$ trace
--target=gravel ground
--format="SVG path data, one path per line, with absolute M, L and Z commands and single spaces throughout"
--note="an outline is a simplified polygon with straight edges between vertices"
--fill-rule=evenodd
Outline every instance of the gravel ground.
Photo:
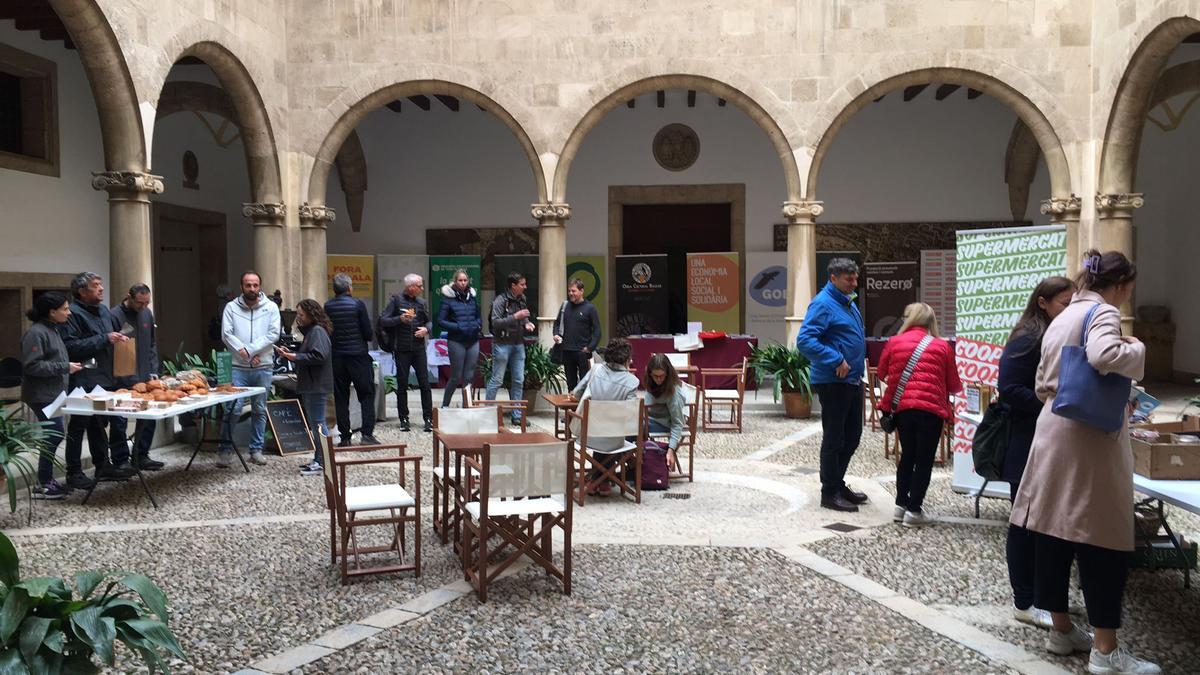
M 1044 651 L 1045 633 L 1015 622 L 1010 618 L 1011 596 L 1004 553 L 1006 528 L 941 524 L 920 530 L 888 526 L 811 544 L 813 551 L 924 603 L 941 607 L 1004 639 L 1071 669 L 1080 669 L 1083 659 L 1054 657 Z M 1158 662 L 1168 673 L 1196 672 L 1200 656 L 1200 585 L 1194 581 L 1191 589 L 1182 589 L 1182 574 L 1177 571 L 1132 569 L 1124 598 L 1124 626 L 1120 633 L 1121 640 L 1137 654 Z M 1083 597 L 1073 583 L 1071 604 L 1083 606 Z
M 460 672 L 907 672 L 972 673 L 1003 672 L 1007 670 L 941 636 L 897 620 L 896 614 L 767 550 L 677 547 L 581 546 L 576 548 L 573 596 L 562 596 L 539 570 L 530 568 L 493 587 L 486 604 L 480 605 L 472 595 L 464 597 L 415 622 L 385 632 L 305 668 L 311 673 Z M 675 570 L 665 578 L 635 570 Z

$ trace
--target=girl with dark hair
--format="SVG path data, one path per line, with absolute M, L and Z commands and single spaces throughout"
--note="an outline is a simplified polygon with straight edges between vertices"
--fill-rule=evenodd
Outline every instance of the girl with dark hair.
M 1134 381 L 1144 376 L 1145 346 L 1135 338 L 1121 335 L 1120 307 L 1131 299 L 1137 274 L 1135 265 L 1118 251 L 1101 254 L 1091 249 L 1085 254 L 1083 267 L 1072 302 L 1051 323 L 1042 336 L 1041 358 L 1035 381 L 1035 393 L 1044 403 L 1038 418 L 1026 468 L 1009 521 L 1034 533 L 1034 605 L 1050 612 L 1052 624 L 1046 646 L 1053 653 L 1065 655 L 1078 651 L 1090 652 L 1088 668 L 1093 673 L 1161 673 L 1157 665 L 1135 657 L 1119 645 L 1117 638 L 1130 551 L 1134 549 L 1133 483 L 1133 458 L 1125 426 L 1113 433 L 1055 413 L 1053 403 L 1059 391 L 1063 347 L 1086 345 L 1086 361 L 1101 374 L 1115 373 Z M 1072 560 L 1077 563 L 1089 622 L 1095 630 L 1094 637 L 1081 627 L 1073 625 L 1067 610 Z
M 38 462 L 37 478 L 38 485 L 33 494 L 36 499 L 59 500 L 65 497 L 69 489 L 53 478 L 53 457 L 63 437 L 63 417 L 48 418 L 42 410 L 68 389 L 68 376 L 81 370 L 81 364 L 69 361 L 67 350 L 58 330 L 59 326 L 67 321 L 71 313 L 67 297 L 59 292 L 46 292 L 38 297 L 26 315 L 33 324 L 21 339 L 23 371 L 21 401 L 34 411 L 38 421 L 45 423 L 47 428 Z M 79 464 L 81 453 L 76 451 L 74 466 Z
M 669 434 L 667 457 L 668 468 L 674 471 L 677 465 L 676 451 L 683 436 L 686 402 L 677 373 L 670 361 L 664 354 L 654 354 L 647 363 L 643 380 L 645 405 L 651 434 Z
M 297 391 L 314 444 L 315 450 L 312 462 L 301 467 L 301 475 L 321 475 L 323 471 L 321 459 L 326 432 L 325 419 L 327 398 L 333 390 L 333 379 L 331 355 L 331 341 L 332 325 L 321 304 L 312 299 L 303 299 L 297 305 L 296 323 L 304 339 L 294 353 L 278 346 L 276 350 L 280 357 L 294 362 L 297 375 Z
M 1042 280 L 1031 294 L 1024 311 L 1010 335 L 1000 360 L 998 381 L 999 401 L 1009 409 L 1010 434 L 1003 465 L 1003 478 L 1009 483 L 1011 499 L 1015 499 L 1024 472 L 1038 417 L 1044 405 L 1035 392 L 1035 378 L 1040 361 L 1042 336 L 1051 322 L 1070 304 L 1076 286 L 1071 280 L 1061 276 L 1053 276 Z M 1006 546 L 1007 563 L 1014 604 L 1013 615 L 1019 621 L 1044 628 L 1051 628 L 1051 619 L 1047 610 L 1034 608 L 1034 535 L 1023 527 L 1010 523 Z

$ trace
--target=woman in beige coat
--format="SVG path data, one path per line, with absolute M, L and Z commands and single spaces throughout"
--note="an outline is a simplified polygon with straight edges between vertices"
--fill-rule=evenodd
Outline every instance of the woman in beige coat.
M 1121 252 L 1088 252 L 1070 305 L 1055 318 L 1044 334 L 1035 392 L 1046 403 L 1039 415 L 1026 469 L 1012 509 L 1011 522 L 1035 533 L 1035 605 L 1051 612 L 1054 625 L 1047 640 L 1047 650 L 1061 655 L 1090 650 L 1089 671 L 1093 673 L 1159 673 L 1157 665 L 1135 658 L 1117 644 L 1116 631 L 1120 625 L 1121 602 L 1127 573 L 1128 554 L 1133 548 L 1133 461 L 1126 428 L 1111 434 L 1052 412 L 1053 402 L 1058 390 L 1062 347 L 1078 346 L 1087 313 L 1096 308 L 1086 334 L 1087 361 L 1102 374 L 1116 373 L 1135 380 L 1143 377 L 1145 346 L 1134 338 L 1120 335 L 1120 306 L 1131 298 L 1137 269 Z M 1089 621 L 1095 629 L 1095 638 L 1072 623 L 1067 610 L 1071 560 L 1077 560 Z

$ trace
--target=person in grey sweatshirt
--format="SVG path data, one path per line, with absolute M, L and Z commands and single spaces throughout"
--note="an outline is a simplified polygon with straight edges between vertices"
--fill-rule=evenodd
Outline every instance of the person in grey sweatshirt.
M 69 376 L 81 370 L 81 363 L 69 361 L 67 350 L 58 331 L 58 326 L 66 322 L 71 313 L 67 297 L 61 293 L 50 291 L 39 296 L 26 316 L 33 324 L 21 339 L 23 370 L 21 388 L 21 401 L 34 411 L 37 420 L 48 424 L 38 463 L 37 476 L 38 485 L 34 492 L 34 498 L 56 500 L 64 498 L 69 488 L 59 483 L 53 477 L 53 457 L 63 437 L 63 417 L 48 418 L 42 410 L 67 390 Z M 75 469 L 75 485 L 83 489 L 89 488 L 93 482 L 81 471 L 81 453 L 76 451 L 73 457 L 68 454 L 67 465 Z
M 280 336 L 281 328 L 279 309 L 261 290 L 261 278 L 255 271 L 246 271 L 241 278 L 241 295 L 225 305 L 222 322 L 222 339 L 233 356 L 232 385 L 239 387 L 262 387 L 269 391 L 272 385 L 272 349 Z M 249 445 L 251 463 L 266 465 L 263 451 L 266 422 L 266 393 L 251 397 L 253 429 Z M 239 400 L 229 404 L 222 429 L 217 466 L 224 468 L 232 465 L 232 424 L 242 406 Z
M 621 401 L 633 399 L 638 396 L 639 379 L 628 370 L 631 354 L 631 345 L 626 339 L 618 337 L 609 340 L 604 351 L 604 365 L 591 368 L 571 393 L 581 405 L 590 398 L 600 401 Z M 622 447 L 626 439 L 622 437 L 589 437 L 586 442 L 589 448 L 601 451 L 599 455 L 592 454 L 593 461 L 610 466 L 620 458 L 620 453 L 610 454 L 604 451 L 612 451 Z M 606 482 L 598 486 L 594 493 L 607 496 L 611 490 L 611 485 Z M 600 476 L 599 470 L 593 470 L 588 477 L 589 485 Z

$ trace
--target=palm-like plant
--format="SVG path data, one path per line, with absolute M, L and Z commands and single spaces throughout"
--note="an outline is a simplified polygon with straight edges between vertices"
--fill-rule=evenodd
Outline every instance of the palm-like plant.
M 19 406 L 0 418 L 0 468 L 6 481 L 10 512 L 15 512 L 17 508 L 18 481 L 23 484 L 27 493 L 32 497 L 32 488 L 36 483 L 36 465 L 41 448 L 49 433 L 50 422 L 32 422 L 25 419 Z M 30 519 L 32 516 L 32 498 L 30 504 Z
M 773 390 L 774 400 L 778 402 L 783 392 L 796 392 L 811 396 L 810 361 L 795 348 L 775 343 L 752 347 L 749 364 L 754 370 L 759 381 L 769 376 L 774 382 Z
M 565 386 L 565 374 L 561 365 L 553 363 L 549 356 L 549 352 L 539 344 L 535 343 L 525 345 L 525 389 L 532 391 L 544 388 L 548 393 L 561 394 Z M 492 375 L 493 359 L 490 355 L 480 358 L 478 366 L 482 379 L 485 383 L 489 381 Z M 510 377 L 506 372 L 502 386 L 508 386 Z

